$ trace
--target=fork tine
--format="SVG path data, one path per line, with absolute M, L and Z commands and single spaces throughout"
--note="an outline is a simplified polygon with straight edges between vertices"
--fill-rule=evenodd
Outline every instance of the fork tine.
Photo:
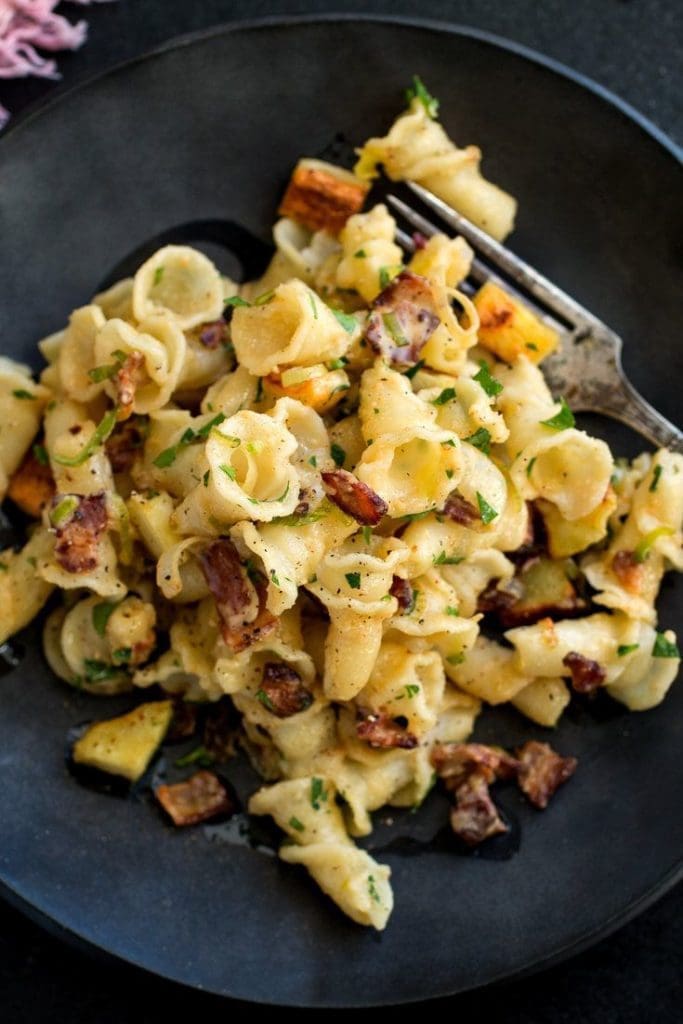
M 540 302 L 549 308 L 554 314 L 563 317 L 571 327 L 584 326 L 589 323 L 593 325 L 601 323 L 594 316 L 531 266 L 492 238 L 425 188 L 413 182 L 406 182 L 408 186 L 430 210 L 436 213 L 454 230 L 461 234 L 476 250 L 521 287 L 526 289 Z M 399 200 L 396 206 L 408 220 L 408 210 L 412 215 L 412 223 L 417 223 L 418 219 L 431 227 L 433 234 L 435 227 Z

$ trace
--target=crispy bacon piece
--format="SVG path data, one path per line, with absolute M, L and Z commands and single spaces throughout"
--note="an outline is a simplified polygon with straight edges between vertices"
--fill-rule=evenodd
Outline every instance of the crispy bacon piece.
M 414 749 L 418 744 L 418 738 L 388 715 L 380 712 L 359 712 L 361 716 L 356 727 L 358 737 L 374 748 L 389 748 Z
M 284 662 L 267 662 L 264 666 L 260 689 L 257 696 L 268 710 L 279 718 L 286 718 L 306 710 L 313 702 L 313 694 L 305 687 L 299 674 Z
M 240 719 L 233 705 L 227 701 L 222 700 L 208 708 L 203 731 L 203 744 L 207 751 L 219 762 L 227 761 L 235 755 L 237 735 L 240 725 Z
M 147 427 L 147 419 L 137 416 L 118 423 L 105 443 L 105 449 L 114 473 L 121 473 L 126 472 L 131 469 L 137 455 L 144 443 Z
M 43 509 L 51 500 L 55 492 L 55 485 L 50 466 L 42 464 L 30 448 L 21 464 L 11 477 L 7 494 L 18 507 L 28 515 L 34 518 L 39 518 Z
M 372 349 L 396 366 L 406 367 L 417 364 L 422 349 L 439 324 L 439 318 L 435 310 L 435 299 L 431 285 L 426 279 L 409 271 L 402 271 L 374 300 L 364 336 Z
M 185 781 L 170 785 L 161 785 L 155 789 L 155 797 L 177 826 L 188 826 L 220 816 L 227 816 L 233 814 L 236 808 L 231 796 L 214 773 L 203 770 L 196 773 Z
M 302 159 L 296 166 L 278 211 L 282 216 L 289 217 L 313 231 L 324 230 L 334 235 L 338 234 L 350 216 L 361 210 L 369 187 L 360 180 L 354 179 L 350 173 L 320 161 Z
M 508 828 L 502 820 L 489 792 L 487 775 L 482 770 L 475 770 L 460 783 L 455 790 L 455 804 L 450 813 L 450 823 L 453 831 L 463 842 L 472 847 L 495 835 L 507 832 Z
M 220 318 L 212 322 L 208 322 L 202 325 L 198 334 L 198 339 L 203 346 L 208 349 L 215 350 L 226 344 L 229 340 L 228 327 L 225 319 Z
M 644 568 L 643 564 L 638 562 L 635 557 L 635 552 L 628 550 L 619 550 L 614 555 L 612 559 L 612 570 L 626 590 L 634 594 L 638 594 L 641 590 Z
M 325 491 L 328 497 L 344 512 L 365 525 L 377 525 L 388 509 L 386 502 L 369 487 L 352 474 L 344 469 L 337 469 L 321 473 Z
M 267 583 L 259 573 L 252 582 L 248 577 L 237 550 L 230 540 L 221 538 L 210 545 L 200 556 L 200 563 L 208 585 L 216 604 L 221 623 L 221 630 L 224 641 L 235 654 L 246 649 L 258 640 L 274 631 L 278 620 L 266 609 Z
M 599 663 L 577 652 L 571 651 L 563 658 L 562 663 L 570 669 L 573 689 L 578 693 L 590 693 L 602 685 L 606 678 L 606 672 Z
M 136 389 L 142 378 L 142 369 L 144 365 L 144 355 L 140 352 L 136 350 L 130 352 L 112 379 L 117 393 L 118 419 L 125 420 L 131 415 Z
M 449 789 L 455 789 L 471 774 L 476 772 L 482 775 L 489 784 L 498 779 L 507 779 L 513 777 L 519 769 L 519 762 L 503 749 L 476 743 L 454 743 L 435 744 L 431 754 L 431 762 L 436 772 Z
M 477 611 L 499 615 L 516 604 L 520 599 L 522 592 L 522 587 L 514 578 L 503 587 L 499 587 L 500 580 L 492 581 L 479 596 L 477 602 Z
M 68 521 L 56 529 L 57 541 L 55 547 L 55 557 L 60 566 L 70 573 L 81 573 L 93 570 L 98 564 L 98 545 L 100 537 L 107 527 L 108 519 L 105 493 L 100 493 L 87 496 L 75 496 L 78 500 L 78 504 Z M 63 499 L 64 495 L 56 495 L 52 500 L 53 508 Z
M 194 734 L 197 724 L 197 712 L 195 706 L 179 698 L 173 701 L 173 717 L 166 736 L 166 741 L 173 742 L 188 738 Z
M 413 589 L 408 581 L 397 576 L 393 576 L 393 578 L 389 593 L 397 599 L 399 609 L 401 613 L 408 613 L 414 607 L 415 601 Z
M 573 757 L 563 757 L 555 752 L 548 744 L 532 741 L 528 741 L 515 752 L 521 763 L 517 778 L 519 786 L 533 805 L 543 810 L 559 786 L 572 776 L 577 766 L 577 759 Z
M 443 513 L 446 517 L 459 524 L 469 527 L 474 523 L 480 521 L 481 517 L 477 509 L 463 497 L 456 493 L 451 493 L 447 499 L 443 509 Z

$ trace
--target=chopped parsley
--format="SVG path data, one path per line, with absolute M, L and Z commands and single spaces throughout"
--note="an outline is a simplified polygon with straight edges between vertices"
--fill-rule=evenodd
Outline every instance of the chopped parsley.
M 671 642 L 667 640 L 664 634 L 657 632 L 652 651 L 652 656 L 662 658 L 680 658 L 680 652 L 675 642 Z
M 619 645 L 617 649 L 617 654 L 619 657 L 623 657 L 634 651 L 638 649 L 640 645 L 637 643 L 632 644 L 624 645 Z
M 111 615 L 117 606 L 118 602 L 100 602 L 93 607 L 92 612 L 92 624 L 96 632 L 100 637 L 104 637 L 107 623 Z
M 423 368 L 425 364 L 425 360 L 421 359 L 412 367 L 405 371 L 404 376 L 409 379 L 412 380 L 419 371 Z
M 352 572 L 344 574 L 350 589 L 360 589 L 361 583 L 361 576 L 360 572 Z
M 12 391 L 12 394 L 15 398 L 23 400 L 35 400 L 36 396 L 28 391 L 24 389 L 16 389 Z
M 208 487 L 208 484 L 210 476 L 210 470 L 208 470 L 204 473 L 203 478 L 203 483 L 204 487 Z
M 318 318 L 318 312 L 317 305 L 314 298 L 313 294 L 309 292 L 309 299 L 313 314 L 316 321 Z
M 117 350 L 111 353 L 115 359 L 115 363 L 96 366 L 88 371 L 88 376 L 92 382 L 98 383 L 111 378 L 117 374 L 128 357 L 126 352 L 121 350 Z
M 374 876 L 370 875 L 368 877 L 368 892 L 371 899 L 375 902 L 379 904 L 381 901 L 380 896 L 375 883 Z
M 344 313 L 343 311 L 336 309 L 331 309 L 331 311 L 339 323 L 346 332 L 350 334 L 353 333 L 357 326 L 358 322 L 352 315 Z
M 481 520 L 484 525 L 488 525 L 497 517 L 498 513 L 485 499 L 479 492 L 476 492 L 477 501 Z
M 133 653 L 131 647 L 125 647 L 115 650 L 112 654 L 112 659 L 117 664 L 124 664 L 130 662 Z
M 215 758 L 202 744 L 173 762 L 175 766 L 181 768 L 196 764 L 203 768 L 207 768 L 214 764 Z
M 321 802 L 327 801 L 328 796 L 325 787 L 323 779 L 314 776 L 311 780 L 310 799 L 311 805 L 315 811 L 321 810 L 320 809 Z
M 49 459 L 47 451 L 43 445 L 39 444 L 34 444 L 32 448 L 33 454 L 39 464 L 45 466 L 49 465 Z
M 434 399 L 430 403 L 436 406 L 441 406 L 456 398 L 456 390 L 452 387 L 447 387 L 441 391 L 439 395 Z
M 341 468 L 346 458 L 346 451 L 339 445 L 333 442 L 330 448 L 331 456 L 337 467 Z
M 357 250 L 353 255 L 355 259 L 356 258 L 363 259 L 367 257 L 367 254 L 365 250 L 361 248 L 361 249 Z
M 320 508 L 301 515 L 292 514 L 287 516 L 279 517 L 272 520 L 273 525 L 278 525 L 300 527 L 310 525 L 318 522 L 324 518 L 327 513 L 325 508 Z
M 433 556 L 433 565 L 437 566 L 440 565 L 456 565 L 464 561 L 464 556 L 447 556 L 445 550 L 441 550 L 437 556 Z
M 233 295 L 225 300 L 224 303 L 226 306 L 233 307 L 250 307 L 252 303 L 250 303 L 238 295 Z
M 82 465 L 108 438 L 112 432 L 117 422 L 117 409 L 113 408 L 105 414 L 93 433 L 90 439 L 77 455 L 71 457 L 67 456 L 53 455 L 53 460 L 62 466 L 73 467 Z
M 326 365 L 328 370 L 332 371 L 342 369 L 347 365 L 347 361 L 344 357 L 336 359 L 330 360 Z
M 446 657 L 446 661 L 450 664 L 455 666 L 463 663 L 465 659 L 465 655 L 462 651 L 458 653 L 454 654 Z
M 272 712 L 274 708 L 273 704 L 268 695 L 263 689 L 259 689 L 256 693 L 256 699 L 268 710 Z
M 526 475 L 528 479 L 530 479 L 532 470 L 537 458 L 538 457 L 534 456 L 527 465 L 526 470 Z
M 293 815 L 289 820 L 289 826 L 295 830 L 299 832 L 304 832 L 305 828 L 304 824 L 300 820 Z
M 488 365 L 485 360 L 479 360 L 480 370 L 472 378 L 479 383 L 482 388 L 489 397 L 496 397 L 503 389 L 503 385 L 491 375 Z
M 658 539 L 663 536 L 671 536 L 675 531 L 669 527 L 662 526 L 654 529 L 644 536 L 634 550 L 633 554 L 634 560 L 638 563 L 644 562 L 649 556 L 651 548 Z
M 172 465 L 180 451 L 193 442 L 206 439 L 213 428 L 221 424 L 225 420 L 225 416 L 222 412 L 217 414 L 200 428 L 196 430 L 190 427 L 186 429 L 177 444 L 164 450 L 152 461 L 157 468 L 166 468 Z M 239 439 L 231 439 L 238 442 L 233 447 L 239 445 Z
M 405 92 L 406 100 L 409 105 L 415 98 L 422 104 L 429 118 L 436 119 L 438 115 L 439 105 L 439 101 L 430 94 L 419 76 L 414 75 L 412 79 L 412 84 Z
M 78 507 L 79 503 L 79 498 L 73 495 L 68 495 L 63 497 L 50 514 L 50 519 L 51 523 L 54 527 L 59 528 L 71 518 Z
M 554 430 L 563 430 L 574 427 L 575 423 L 575 418 L 564 397 L 560 397 L 560 411 L 547 420 L 540 421 L 540 423 Z
M 84 659 L 83 663 L 84 667 L 86 680 L 91 683 L 95 683 L 105 681 L 119 676 L 121 669 L 116 666 L 107 663 L 97 659 Z
M 386 288 L 396 276 L 402 272 L 404 268 L 402 264 L 395 264 L 397 265 L 382 266 L 379 271 L 379 281 L 381 289 Z
M 230 479 L 234 481 L 236 478 L 236 470 L 233 466 L 225 464 L 220 464 L 219 469 Z
M 663 471 L 663 467 L 658 463 L 654 468 L 653 473 L 653 477 L 648 490 L 653 493 L 656 492 L 659 482 L 661 476 Z
M 312 467 L 317 468 L 317 459 L 316 455 L 313 455 L 309 457 L 308 462 Z
M 161 265 L 156 268 L 154 272 L 153 283 L 153 287 L 157 287 L 161 282 L 163 278 L 165 270 L 165 266 Z
M 405 694 L 408 699 L 411 699 L 415 696 L 420 692 L 420 686 L 416 684 L 407 684 L 405 688 L 406 694 Z
M 445 611 L 447 615 L 455 617 L 459 617 L 459 610 L 452 606 L 446 606 Z
M 371 540 L 372 534 L 372 528 L 368 525 L 364 525 L 362 528 L 362 534 L 365 544 L 369 545 Z
M 392 312 L 382 314 L 381 318 L 385 329 L 392 339 L 397 347 L 406 347 L 410 344 L 409 340 L 405 335 L 402 330 L 400 322 L 396 313 Z
M 489 431 L 485 428 L 481 427 L 471 435 L 465 438 L 465 441 L 484 453 L 486 455 L 490 455 L 490 450 L 491 436 Z
M 274 585 L 280 588 L 281 586 L 279 579 L 275 570 L 270 570 L 270 578 Z

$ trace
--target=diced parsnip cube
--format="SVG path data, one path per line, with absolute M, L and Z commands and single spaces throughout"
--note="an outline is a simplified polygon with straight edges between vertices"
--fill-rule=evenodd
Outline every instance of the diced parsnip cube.
M 534 363 L 538 363 L 557 348 L 559 337 L 557 332 L 543 322 L 526 306 L 493 282 L 487 282 L 476 294 L 473 301 L 480 318 L 478 337 L 480 344 L 494 353 L 497 357 L 510 364 L 514 363 L 520 355 L 525 355 Z
M 141 777 L 163 739 L 173 716 L 173 703 L 169 700 L 141 704 L 125 715 L 94 723 L 73 746 L 73 757 L 75 762 L 93 767 L 108 773 L 122 776 L 134 782 Z
M 297 400 L 313 409 L 320 414 L 330 412 L 343 398 L 350 386 L 349 378 L 342 369 L 328 371 L 324 365 L 294 369 L 307 372 L 307 379 L 293 380 L 288 375 L 294 372 L 287 370 L 281 375 L 273 373 L 263 379 L 266 391 L 278 398 L 286 396 Z M 316 370 L 323 371 L 316 374 Z
M 588 515 L 570 522 L 563 518 L 557 506 L 542 499 L 537 500 L 536 504 L 543 518 L 547 534 L 549 552 L 553 558 L 560 559 L 572 556 L 604 538 L 607 533 L 607 521 L 616 507 L 617 498 L 613 488 L 609 487 L 603 501 Z
M 570 694 L 567 686 L 562 679 L 549 677 L 536 679 L 512 697 L 512 703 L 520 712 L 537 724 L 548 727 L 552 727 L 556 725 L 564 709 L 570 701 Z
M 324 230 L 333 235 L 338 234 L 348 218 L 361 210 L 369 187 L 349 171 L 322 161 L 304 158 L 297 163 L 278 211 L 283 216 L 291 218 L 312 231 Z

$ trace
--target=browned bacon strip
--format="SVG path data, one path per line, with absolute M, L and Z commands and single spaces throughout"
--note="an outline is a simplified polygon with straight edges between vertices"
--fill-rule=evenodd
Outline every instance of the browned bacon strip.
M 55 484 L 49 464 L 44 464 L 39 461 L 31 448 L 17 469 L 11 477 L 7 493 L 9 498 L 28 515 L 34 518 L 39 518 L 42 510 L 50 501 L 55 492 Z
M 395 366 L 407 367 L 417 363 L 422 349 L 439 324 L 439 318 L 435 311 L 435 300 L 431 285 L 426 279 L 409 271 L 403 271 L 374 299 L 372 311 L 368 320 L 365 336 L 371 348 Z
M 476 770 L 462 780 L 455 790 L 455 805 L 450 812 L 450 823 L 454 833 L 469 846 L 475 846 L 494 835 L 507 832 L 508 828 L 502 820 L 490 795 L 488 787 L 489 781 L 484 771 Z
M 393 576 L 392 583 L 389 593 L 397 599 L 400 613 L 409 613 L 414 607 L 415 601 L 413 589 L 408 581 L 397 576 Z
M 389 748 L 412 749 L 418 745 L 418 738 L 385 713 L 363 712 L 361 718 L 356 727 L 358 737 L 374 748 Z
M 208 771 L 198 771 L 186 781 L 170 785 L 161 785 L 155 789 L 155 797 L 177 826 L 186 826 L 217 817 L 231 815 L 236 809 L 233 800 L 216 775 Z
M 642 585 L 644 566 L 636 560 L 634 552 L 629 550 L 619 550 L 614 555 L 612 559 L 612 569 L 622 586 L 631 593 L 638 594 Z
M 470 526 L 474 523 L 482 520 L 478 511 L 471 503 L 456 493 L 452 493 L 447 499 L 442 513 L 448 518 L 461 525 Z
M 200 343 L 207 349 L 214 350 L 219 348 L 227 343 L 229 338 L 227 324 L 224 318 L 219 318 L 218 320 L 206 323 L 201 326 L 198 336 Z
M 326 494 L 341 510 L 364 525 L 377 525 L 386 512 L 388 507 L 385 501 L 368 486 L 346 470 L 338 469 L 321 473 Z
M 313 702 L 313 694 L 305 687 L 299 674 L 284 662 L 267 662 L 264 666 L 262 681 L 257 696 L 267 709 L 279 718 L 286 718 L 306 710 Z
M 144 364 L 144 355 L 140 352 L 135 350 L 130 352 L 114 376 L 113 381 L 116 389 L 118 410 L 117 416 L 119 420 L 126 420 L 131 414 L 136 390 L 141 378 L 141 371 Z
M 548 744 L 533 741 L 529 741 L 515 752 L 521 763 L 518 778 L 519 786 L 534 806 L 544 810 L 550 798 L 563 783 L 574 773 L 578 763 L 575 757 L 563 757 L 555 752 Z
M 512 778 L 519 768 L 519 762 L 503 749 L 475 743 L 445 743 L 435 745 L 431 754 L 431 762 L 438 776 L 444 780 L 448 788 L 456 787 L 473 772 L 478 772 L 490 783 L 497 779 Z
M 208 585 L 216 604 L 221 623 L 221 630 L 224 641 L 235 654 L 246 649 L 259 639 L 274 631 L 278 621 L 266 608 L 267 585 L 262 576 L 256 574 L 253 581 L 249 579 L 234 544 L 226 538 L 222 538 L 209 545 L 200 556 L 200 563 Z
M 147 418 L 137 416 L 118 423 L 105 444 L 105 449 L 113 470 L 116 473 L 126 472 L 131 469 L 137 455 L 142 448 L 146 434 L 147 424 Z
M 107 527 L 108 519 L 105 494 L 102 492 L 94 495 L 84 496 L 75 495 L 78 502 L 70 518 L 56 529 L 57 541 L 55 547 L 55 557 L 60 566 L 70 573 L 81 573 L 93 570 L 98 564 L 98 545 L 100 537 Z M 52 501 L 53 508 L 67 496 L 57 494 Z
M 562 663 L 570 669 L 573 689 L 578 693 L 590 693 L 603 684 L 606 678 L 606 672 L 599 663 L 577 652 L 571 651 L 563 658 Z

